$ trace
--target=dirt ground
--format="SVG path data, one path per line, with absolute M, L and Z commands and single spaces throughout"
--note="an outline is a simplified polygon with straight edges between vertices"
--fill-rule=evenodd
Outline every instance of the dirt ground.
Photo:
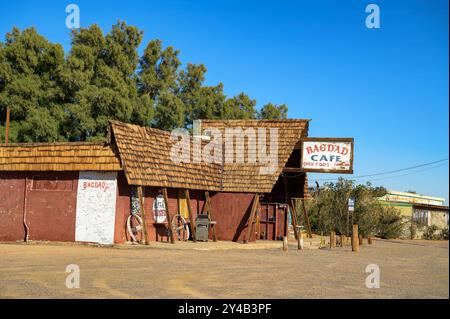
M 291 241 L 288 253 L 281 250 L 281 242 L 264 242 L 256 244 L 216 243 L 178 243 L 174 245 L 159 243 L 146 246 L 91 247 L 71 244 L 0 244 L 0 298 L 449 298 L 449 241 L 437 241 L 375 240 L 373 245 L 364 244 L 358 253 L 352 253 L 350 246 L 334 249 L 318 249 L 311 243 L 306 243 L 305 250 L 297 251 L 295 243 Z M 364 283 L 368 275 L 365 271 L 367 264 L 377 264 L 380 270 L 380 288 L 368 289 Z M 77 264 L 80 269 L 80 288 L 67 289 L 65 267 L 70 264 Z

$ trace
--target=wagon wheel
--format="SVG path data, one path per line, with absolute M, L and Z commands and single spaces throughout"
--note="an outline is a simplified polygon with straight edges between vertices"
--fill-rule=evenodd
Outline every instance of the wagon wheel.
M 127 220 L 126 226 L 129 237 L 130 238 L 132 242 L 139 243 L 137 242 L 142 242 L 143 238 L 143 223 L 142 218 L 138 215 L 130 215 Z
M 185 219 L 180 215 L 178 214 L 173 217 L 172 222 L 172 229 L 178 240 L 187 241 L 189 238 L 190 233 L 189 230 L 189 226 Z

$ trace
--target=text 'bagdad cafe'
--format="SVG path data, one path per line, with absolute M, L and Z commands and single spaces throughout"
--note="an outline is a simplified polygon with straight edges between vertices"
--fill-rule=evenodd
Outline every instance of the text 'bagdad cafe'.
M 353 148 L 354 142 L 353 138 L 306 138 L 301 141 L 301 166 L 303 171 L 308 172 L 323 172 L 353 174 Z

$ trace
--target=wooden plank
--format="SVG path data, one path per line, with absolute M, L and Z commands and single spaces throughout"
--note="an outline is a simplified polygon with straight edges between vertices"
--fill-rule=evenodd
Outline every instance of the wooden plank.
M 289 209 L 291 215 L 292 223 L 294 230 L 295 239 L 299 240 L 298 239 L 297 227 L 297 223 L 294 210 L 292 203 L 292 199 L 290 195 L 287 178 L 286 176 L 283 176 L 284 187 L 285 191 L 285 197 L 286 203 L 288 206 L 288 211 Z M 288 218 L 287 213 L 286 211 L 285 235 L 288 236 Z
M 192 237 L 194 244 L 196 241 L 196 228 L 194 218 L 192 212 L 190 198 L 189 190 L 187 189 L 185 189 L 185 199 L 186 197 L 188 211 L 190 223 L 191 225 Z
M 168 197 L 167 188 L 163 188 L 163 193 L 166 209 L 165 208 L 168 225 L 170 241 L 173 244 L 175 244 L 175 241 L 172 226 L 171 218 L 169 210 L 169 204 Z
M 359 244 L 358 229 L 358 225 L 356 224 L 353 225 L 352 240 L 352 251 L 354 252 L 358 252 L 359 250 Z
M 307 228 L 309 238 L 313 239 L 312 238 L 312 234 L 311 227 L 309 219 L 307 212 L 305 203 L 305 199 L 302 199 L 302 204 L 304 212 L 304 216 Z
M 137 189 L 141 210 L 143 225 L 144 240 L 143 240 L 145 245 L 149 245 L 147 229 L 146 216 L 144 206 L 143 191 L 141 186 L 137 186 Z
M 209 191 L 206 191 L 205 194 L 205 199 L 206 199 L 205 203 L 205 207 L 207 207 L 207 212 L 209 219 L 210 222 L 214 220 L 212 212 L 212 207 L 210 198 Z M 216 228 L 216 224 L 212 224 L 211 227 L 213 239 L 214 243 L 215 242 L 217 241 Z
M 282 171 L 284 173 L 301 173 L 304 171 L 300 168 L 294 167 L 284 167 Z
M 258 204 L 259 204 L 259 195 L 255 193 L 254 198 L 252 204 L 251 212 L 247 223 L 247 229 L 246 238 L 244 242 L 247 243 L 248 243 L 251 238 L 255 216 Z

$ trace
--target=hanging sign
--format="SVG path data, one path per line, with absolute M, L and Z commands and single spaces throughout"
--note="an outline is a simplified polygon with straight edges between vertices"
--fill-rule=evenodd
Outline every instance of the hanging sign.
M 353 212 L 354 210 L 355 202 L 353 198 L 349 198 L 348 203 L 348 210 L 349 212 Z
M 154 219 L 156 223 L 164 223 L 166 220 L 167 215 L 166 214 L 166 207 L 165 203 L 164 196 L 160 194 L 155 199 L 153 203 L 153 213 Z
M 353 138 L 306 138 L 301 141 L 301 167 L 304 172 L 332 173 L 353 174 L 353 150 L 354 142 Z

